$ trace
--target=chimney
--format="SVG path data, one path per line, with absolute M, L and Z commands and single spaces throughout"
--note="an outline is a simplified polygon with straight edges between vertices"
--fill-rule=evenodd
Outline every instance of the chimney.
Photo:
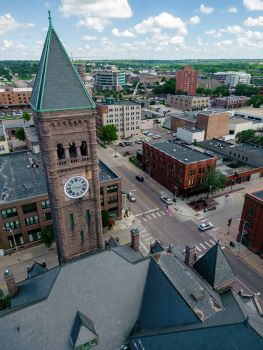
M 191 247 L 187 245 L 186 244 L 185 257 L 185 264 L 189 266 L 189 267 L 193 267 L 193 266 L 197 259 L 196 247 L 195 246 Z
M 130 231 L 131 233 L 131 247 L 135 250 L 139 251 L 139 232 L 138 228 L 134 226 L 135 227 L 132 227 Z
M 17 293 L 18 289 L 17 285 L 16 284 L 15 279 L 11 271 L 6 270 L 4 274 L 5 281 L 7 286 L 10 297 L 12 297 Z

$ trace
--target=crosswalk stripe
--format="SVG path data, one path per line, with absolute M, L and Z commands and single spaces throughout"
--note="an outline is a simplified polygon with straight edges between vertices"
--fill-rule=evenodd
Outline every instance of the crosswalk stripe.
M 143 217 L 143 220 L 146 222 L 147 221 L 145 217 Z
M 201 251 L 201 250 L 197 245 L 196 248 L 200 253 Z
M 211 238 L 210 241 L 212 244 L 216 244 Z
M 208 221 L 208 219 L 203 219 L 199 221 L 203 222 L 201 223 Z
M 203 242 L 210 248 L 211 248 L 211 244 L 207 243 L 209 242 Z
M 151 241 L 152 239 L 152 237 L 150 236 L 148 237 L 143 237 L 143 240 L 147 242 Z
M 165 212 L 161 211 L 162 214 L 165 215 Z
M 157 214 L 160 218 L 161 216 L 161 215 L 158 211 Z
M 153 219 L 149 216 L 146 217 L 150 220 L 151 220 Z
M 155 219 L 157 217 L 152 213 L 152 215 Z
M 144 252 L 148 252 L 149 251 L 149 247 L 147 247 L 141 240 L 140 242 L 140 247 L 141 247 L 146 251 Z
M 206 250 L 207 248 L 201 243 L 200 242 L 200 246 L 204 249 Z

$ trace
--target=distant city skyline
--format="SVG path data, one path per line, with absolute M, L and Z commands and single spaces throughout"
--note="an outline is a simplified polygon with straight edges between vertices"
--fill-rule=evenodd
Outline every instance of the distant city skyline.
M 154 1 L 146 0 L 30 0 L 24 2 L 17 0 L 10 1 L 0 0 L 0 60 L 9 59 L 39 59 L 48 25 L 48 11 L 50 9 L 54 26 L 67 50 L 71 53 L 74 59 L 185 59 L 246 58 L 263 58 L 262 50 L 263 44 L 263 0 L 227 0 L 220 2 L 214 0 L 198 1 L 185 0 L 184 2 L 177 0 Z

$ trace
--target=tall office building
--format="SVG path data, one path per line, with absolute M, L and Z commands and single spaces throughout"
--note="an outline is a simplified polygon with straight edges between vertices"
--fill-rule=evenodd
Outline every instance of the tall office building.
M 102 232 L 100 198 L 99 171 L 96 143 L 95 105 L 51 24 L 51 17 L 49 27 L 32 93 L 31 105 L 38 134 L 46 175 L 53 221 L 55 230 L 59 261 L 64 262 L 92 250 L 102 247 Z
M 196 93 L 197 86 L 198 80 L 198 70 L 194 70 L 189 66 L 185 66 L 183 70 L 178 70 L 176 73 L 176 90 L 180 90 L 185 92 L 186 94 L 191 95 L 195 95 Z
M 93 71 L 94 77 L 94 88 L 98 90 L 122 91 L 122 86 L 125 85 L 125 73 L 121 72 L 114 66 L 106 66 L 106 67 L 102 69 L 98 69 Z

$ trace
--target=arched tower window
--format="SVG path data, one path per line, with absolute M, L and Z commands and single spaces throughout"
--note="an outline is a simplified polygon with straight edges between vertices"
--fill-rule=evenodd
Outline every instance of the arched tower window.
M 88 154 L 87 148 L 87 144 L 86 141 L 82 141 L 80 148 L 81 154 L 81 156 L 87 156 Z
M 70 158 L 75 158 L 77 155 L 75 143 L 74 142 L 71 144 L 69 144 L 69 152 Z
M 57 147 L 57 155 L 59 159 L 65 159 L 65 153 L 64 148 L 62 144 L 58 144 Z

